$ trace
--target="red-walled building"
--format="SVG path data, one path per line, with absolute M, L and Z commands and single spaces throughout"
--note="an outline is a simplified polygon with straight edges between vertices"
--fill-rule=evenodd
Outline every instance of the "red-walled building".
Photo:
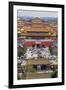
M 55 43 L 55 40 L 28 40 L 30 41 L 26 40 L 24 43 L 25 45 L 29 47 L 30 45 L 30 47 L 34 45 L 38 45 L 36 44 L 40 45 L 44 45 L 46 47 L 50 47 L 51 46 L 54 41 Z

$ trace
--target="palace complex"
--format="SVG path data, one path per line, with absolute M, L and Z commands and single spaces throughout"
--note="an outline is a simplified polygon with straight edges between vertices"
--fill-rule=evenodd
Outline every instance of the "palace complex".
M 57 69 L 57 60 L 56 62 L 57 56 L 57 47 L 58 47 L 57 43 L 58 39 L 57 41 L 58 37 L 58 29 L 57 25 L 53 26 L 55 25 L 50 24 L 43 20 L 39 18 L 35 18 L 31 20 L 27 20 L 29 21 L 22 20 L 22 19 L 17 21 L 17 26 L 18 42 L 18 50 L 20 50 L 20 47 L 26 46 L 27 49 L 26 50 L 24 54 L 26 60 L 27 60 L 26 64 L 28 65 L 32 65 L 34 69 L 36 69 L 38 71 L 49 71 L 47 72 L 52 73 L 50 72 Z M 54 51 L 54 53 L 52 53 L 50 52 Z M 48 75 L 47 75 L 47 77 L 51 77 Z M 45 72 L 44 72 L 45 74 L 47 73 Z M 45 77 L 46 79 L 46 76 L 44 76 Z M 53 47 L 53 50 L 52 49 Z

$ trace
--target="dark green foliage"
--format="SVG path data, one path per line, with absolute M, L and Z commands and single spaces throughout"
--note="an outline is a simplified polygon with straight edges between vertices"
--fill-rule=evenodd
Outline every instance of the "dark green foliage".
M 57 55 L 57 50 L 54 48 L 51 47 L 49 48 L 51 55 Z
M 24 55 L 26 51 L 26 49 L 27 49 L 25 45 L 22 46 L 24 47 L 20 47 L 19 45 L 18 52 L 18 56 L 20 57 Z
M 34 65 L 27 65 L 26 68 L 27 68 L 27 72 L 32 73 L 36 72 L 36 69 L 32 66 Z
M 51 78 L 55 78 L 58 77 L 58 71 L 57 70 L 53 72 L 51 76 Z
M 53 55 L 54 51 L 53 53 L 53 48 L 49 47 L 51 48 L 49 48 L 51 55 Z
M 20 37 L 21 37 L 21 34 L 18 33 L 17 36 Z

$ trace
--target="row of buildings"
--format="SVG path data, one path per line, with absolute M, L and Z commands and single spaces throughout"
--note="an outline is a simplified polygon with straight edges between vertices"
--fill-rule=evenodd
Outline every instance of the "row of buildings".
M 27 21 L 26 23 L 24 20 L 19 20 L 17 21 L 17 29 L 18 31 L 17 31 L 19 36 L 22 36 L 20 38 L 18 38 L 19 41 L 20 39 L 26 39 L 26 41 L 27 41 L 27 39 L 30 39 L 31 41 L 27 42 L 26 44 L 28 45 L 28 43 L 31 43 L 31 42 L 34 43 L 32 42 L 32 38 L 33 40 L 47 40 L 47 39 L 51 39 L 56 41 L 58 36 L 58 30 L 57 30 L 58 28 L 57 25 L 54 26 L 54 25 L 50 25 L 50 24 L 48 24 L 47 22 L 43 21 L 40 18 L 34 18 L 34 19 L 32 19 L 31 21 Z M 49 40 L 48 40 L 48 42 L 45 43 L 46 45 L 50 45 L 51 42 L 49 42 Z M 30 44 L 29 45 L 30 45 Z
M 49 47 L 47 48 L 54 48 L 52 49 L 56 51 L 57 54 L 57 50 L 58 46 L 57 48 L 58 34 L 58 29 L 57 24 L 53 25 L 55 24 L 47 24 L 49 23 L 39 18 L 34 18 L 34 19 L 27 21 L 20 19 L 17 20 L 17 29 L 18 39 L 17 37 L 18 41 L 17 39 L 18 43 L 18 52 L 20 48 L 21 49 L 24 45 L 28 48 L 27 49 L 31 47 L 34 48 L 35 47 L 40 48 L 44 47 L 43 48 Z M 53 68 L 54 70 L 57 69 L 57 64 L 55 63 L 54 65 L 54 61 L 52 64 L 51 60 L 48 60 L 47 58 L 47 60 L 43 58 L 42 60 L 42 58 L 37 60 L 33 59 L 28 59 L 27 62 L 28 65 L 33 65 L 34 68 L 38 67 L 37 68 L 41 67 L 43 71 L 44 70 L 48 70 L 47 69 L 49 70 Z

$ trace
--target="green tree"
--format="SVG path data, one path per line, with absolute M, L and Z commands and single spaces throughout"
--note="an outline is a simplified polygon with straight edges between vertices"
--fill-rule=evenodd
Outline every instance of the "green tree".
M 32 66 L 34 65 L 27 65 L 26 68 L 27 68 L 27 72 L 31 73 L 35 73 L 36 71 L 36 69 Z
M 23 47 L 20 47 L 19 45 L 18 50 L 18 56 L 20 57 L 24 55 L 27 49 L 27 48 L 24 44 Z
M 51 78 L 55 78 L 58 77 L 58 71 L 57 70 L 53 72 L 51 76 Z

